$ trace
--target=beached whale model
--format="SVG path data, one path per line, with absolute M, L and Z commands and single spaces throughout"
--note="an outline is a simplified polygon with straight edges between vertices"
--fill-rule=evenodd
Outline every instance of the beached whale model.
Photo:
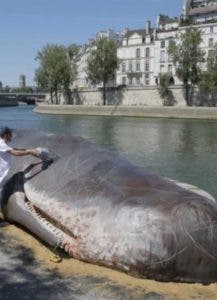
M 16 158 L 3 190 L 1 203 L 3 212 L 6 219 L 21 224 L 52 247 L 61 247 L 73 257 L 80 260 L 110 267 L 144 278 L 149 278 L 164 281 L 195 282 L 209 283 L 217 281 L 217 204 L 215 200 L 208 196 L 195 193 L 168 180 L 152 174 L 141 167 L 135 166 L 128 161 L 111 152 L 99 149 L 91 143 L 81 138 L 77 137 L 36 132 L 18 131 L 15 135 L 13 143 L 18 147 L 34 147 L 41 146 L 49 149 L 50 155 L 41 160 L 31 157 Z

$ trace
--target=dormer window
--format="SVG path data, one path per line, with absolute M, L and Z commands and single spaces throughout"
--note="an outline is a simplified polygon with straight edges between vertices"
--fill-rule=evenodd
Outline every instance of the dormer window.
M 124 38 L 122 42 L 122 46 L 127 46 L 128 44 L 128 39 L 126 38 Z
M 165 41 L 161 41 L 161 48 L 165 48 L 166 44 L 165 46 Z

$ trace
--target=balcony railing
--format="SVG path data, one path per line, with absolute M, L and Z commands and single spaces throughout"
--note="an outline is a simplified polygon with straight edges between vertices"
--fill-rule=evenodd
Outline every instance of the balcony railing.
M 133 75 L 136 74 L 134 75 L 142 74 L 142 71 L 140 70 L 136 71 L 138 70 L 128 70 L 124 73 L 127 73 L 129 75 Z
M 217 17 L 216 19 L 208 20 L 202 22 L 194 20 L 188 20 L 190 19 L 184 20 L 181 19 L 180 22 L 180 27 L 184 27 L 194 25 L 201 25 L 210 24 L 217 23 Z

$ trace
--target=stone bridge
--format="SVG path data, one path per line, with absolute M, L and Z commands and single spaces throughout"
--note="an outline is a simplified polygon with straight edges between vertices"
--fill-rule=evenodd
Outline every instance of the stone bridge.
M 31 105 L 37 104 L 35 103 L 38 102 L 44 102 L 45 100 L 46 94 L 44 93 L 39 93 L 35 92 L 31 93 L 19 93 L 11 92 L 13 93 L 8 92 L 10 93 L 0 93 L 0 106 L 2 101 L 2 103 L 3 103 L 7 102 L 8 104 L 12 103 L 16 103 L 18 104 L 19 102 L 24 103 Z

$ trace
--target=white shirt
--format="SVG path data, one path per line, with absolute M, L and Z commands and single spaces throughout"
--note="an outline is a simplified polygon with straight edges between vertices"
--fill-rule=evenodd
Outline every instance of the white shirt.
M 6 143 L 1 137 L 0 140 L 0 188 L 2 184 L 5 177 L 6 177 L 11 165 L 11 155 L 8 151 L 12 150 L 12 148 L 6 144 Z

